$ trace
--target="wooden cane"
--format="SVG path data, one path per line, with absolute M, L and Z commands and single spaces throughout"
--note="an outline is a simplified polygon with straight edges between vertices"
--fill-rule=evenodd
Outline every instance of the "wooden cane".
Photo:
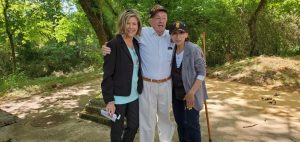
M 205 111 L 207 124 L 208 130 L 209 142 L 212 142 L 211 135 L 210 126 L 208 112 L 206 100 L 204 97 L 203 101 L 204 99 Z M 204 58 L 206 61 L 205 51 L 206 53 L 206 34 L 207 33 L 203 32 L 203 40 L 202 45 L 203 43 L 203 50 Z

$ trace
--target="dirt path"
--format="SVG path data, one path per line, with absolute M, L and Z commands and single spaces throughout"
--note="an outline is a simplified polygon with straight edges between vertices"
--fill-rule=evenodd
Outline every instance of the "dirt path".
M 208 87 L 210 99 L 208 101 L 210 118 L 212 125 L 212 133 L 214 141 L 221 142 L 300 142 L 300 92 L 294 92 L 292 91 L 288 92 L 267 90 L 267 88 L 250 86 L 229 82 L 224 82 L 213 80 L 208 80 Z M 202 129 L 204 133 L 206 137 L 206 126 L 202 125 Z
M 300 142 L 300 93 L 291 91 L 287 92 L 270 90 L 262 87 L 256 87 L 229 82 L 218 81 L 208 79 L 207 84 L 210 98 L 208 101 L 209 114 L 212 127 L 212 136 L 213 142 Z M 94 80 L 90 82 L 62 89 L 55 92 L 40 95 L 36 95 L 26 99 L 0 101 L 0 109 L 17 116 L 20 118 L 17 123 L 4 127 L 0 127 L 0 142 L 5 141 L 28 142 L 56 142 L 60 141 L 77 142 L 81 141 L 94 142 L 109 142 L 109 127 L 104 126 L 96 123 L 79 119 L 77 113 L 82 110 L 89 99 L 95 96 L 100 87 L 100 80 Z M 203 141 L 207 142 L 207 130 L 204 111 L 201 111 L 201 120 Z M 138 134 L 136 140 L 138 142 Z

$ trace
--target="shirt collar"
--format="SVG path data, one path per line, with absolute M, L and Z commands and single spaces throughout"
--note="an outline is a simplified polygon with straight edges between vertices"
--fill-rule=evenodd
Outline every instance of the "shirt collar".
M 151 33 L 154 35 L 158 36 L 158 35 L 155 31 L 153 27 L 151 27 Z M 167 36 L 168 32 L 166 29 L 163 34 L 160 36 L 163 37 Z

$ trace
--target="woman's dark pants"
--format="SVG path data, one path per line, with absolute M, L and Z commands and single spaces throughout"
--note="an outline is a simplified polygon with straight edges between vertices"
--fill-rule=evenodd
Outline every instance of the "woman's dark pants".
M 134 101 L 126 104 L 116 105 L 116 112 L 121 115 L 121 116 L 120 120 L 116 120 L 115 122 L 111 122 L 111 135 L 110 133 L 111 138 L 111 142 L 133 142 L 139 126 L 139 106 L 138 99 Z M 124 127 L 124 115 L 126 118 L 126 122 L 127 124 L 125 128 Z
M 195 110 L 194 108 L 190 110 L 186 109 L 185 101 L 176 99 L 175 97 L 172 97 L 172 101 L 173 111 L 176 123 L 177 123 L 177 129 L 180 142 L 201 142 L 201 136 L 199 118 L 200 116 L 199 111 Z

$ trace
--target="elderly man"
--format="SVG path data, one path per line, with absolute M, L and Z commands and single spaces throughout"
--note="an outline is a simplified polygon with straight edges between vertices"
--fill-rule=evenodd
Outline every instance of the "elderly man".
M 166 30 L 167 16 L 167 10 L 163 6 L 159 5 L 155 5 L 149 12 L 149 22 L 152 27 L 144 27 L 140 37 L 138 37 L 140 49 L 141 59 L 141 63 L 143 75 L 143 80 L 144 88 L 142 93 L 139 97 L 139 111 L 140 133 L 140 142 L 154 142 L 155 132 L 155 128 L 157 124 L 158 130 L 159 138 L 161 142 L 171 142 L 173 136 L 174 130 L 174 126 L 170 120 L 170 113 L 172 102 L 172 84 L 170 75 L 171 71 L 171 64 L 173 49 L 173 45 L 170 41 L 170 36 L 168 30 Z M 105 44 L 102 49 L 104 54 L 109 54 L 110 50 Z

